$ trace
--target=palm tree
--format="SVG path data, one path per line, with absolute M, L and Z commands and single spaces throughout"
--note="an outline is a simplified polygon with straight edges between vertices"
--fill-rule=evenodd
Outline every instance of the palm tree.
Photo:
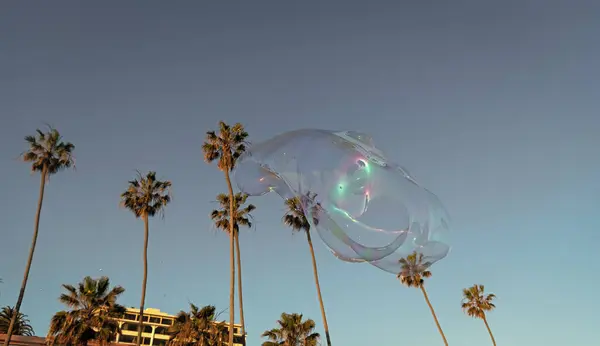
M 164 217 L 164 210 L 166 206 L 171 200 L 170 194 L 171 182 L 157 180 L 156 173 L 152 171 L 148 172 L 145 178 L 138 170 L 137 175 L 137 179 L 130 181 L 127 190 L 121 194 L 121 206 L 127 208 L 134 214 L 136 218 L 141 218 L 144 222 L 143 272 L 143 278 L 141 299 L 140 306 L 140 314 L 136 344 L 140 346 L 142 340 L 143 320 L 143 314 L 145 301 L 147 278 L 147 256 L 149 232 L 149 218 L 159 214 Z
M 483 320 L 485 325 L 492 340 L 493 345 L 496 346 L 495 339 L 488 324 L 486 316 L 486 312 L 492 311 L 495 307 L 493 300 L 497 297 L 493 294 L 484 294 L 484 285 L 478 285 L 476 284 L 471 287 L 463 289 L 462 310 L 469 316 L 475 318 L 479 318 Z
M 211 337 L 209 346 L 223 346 L 227 344 L 224 340 L 228 339 L 228 324 L 224 321 L 215 321 L 213 324 L 213 332 L 211 333 Z
M 229 344 L 233 346 L 234 326 L 235 315 L 234 308 L 235 282 L 235 262 L 234 247 L 236 235 L 234 231 L 235 201 L 232 183 L 231 184 L 230 173 L 234 168 L 237 160 L 246 150 L 246 139 L 248 135 L 242 124 L 237 123 L 232 127 L 228 125 L 224 122 L 220 120 L 218 134 L 214 131 L 208 131 L 204 142 L 202 148 L 204 156 L 204 160 L 208 163 L 218 160 L 217 166 L 224 174 L 228 189 L 229 202 L 229 212 L 230 220 L 229 224 L 230 246 L 230 302 L 229 313 L 230 317 L 229 338 Z M 240 313 L 242 333 L 245 336 L 245 324 L 243 312 L 243 306 L 242 283 L 240 279 L 239 286 Z
M 292 228 L 293 231 L 298 232 L 303 231 L 306 235 L 312 260 L 312 264 L 314 277 L 323 321 L 327 345 L 331 346 L 329 330 L 323 301 L 320 286 L 317 266 L 310 230 L 310 224 L 306 217 L 299 197 L 289 198 L 284 202 L 286 207 L 286 213 L 283 220 L 285 225 Z M 313 200 L 316 195 L 311 195 L 309 191 L 306 197 Z
M 285 346 L 315 346 L 318 344 L 320 337 L 319 333 L 314 332 L 315 324 L 313 320 L 309 319 L 302 321 L 303 315 L 295 313 L 291 314 L 283 313 L 277 322 L 280 328 L 275 328 L 264 332 L 262 336 L 269 340 L 261 344 L 264 346 L 276 346 L 280 345 Z
M 126 290 L 120 286 L 114 286 L 111 290 L 109 277 L 102 277 L 95 279 L 88 276 L 75 286 L 66 284 L 62 285 L 66 292 L 60 295 L 59 301 L 68 307 L 70 311 L 59 311 L 52 317 L 47 338 L 52 344 L 71 345 L 87 345 L 88 341 L 94 340 L 106 346 L 120 331 L 116 318 L 121 317 L 127 309 L 117 303 L 117 299 Z
M 13 329 L 13 335 L 26 336 L 34 336 L 34 331 L 27 316 L 18 311 L 15 323 Z M 9 328 L 12 318 L 15 313 L 15 309 L 9 306 L 4 306 L 0 311 L 0 334 L 6 334 Z
M 448 346 L 448 343 L 432 306 L 430 302 L 424 286 L 424 279 L 432 276 L 431 272 L 426 269 L 432 264 L 428 262 L 423 262 L 424 257 L 422 253 L 417 253 L 416 251 L 406 257 L 399 260 L 401 267 L 401 271 L 397 276 L 403 285 L 410 287 L 420 288 L 423 294 L 433 316 L 434 320 L 446 346 Z
M 211 305 L 200 308 L 195 305 L 190 303 L 190 312 L 181 311 L 177 314 L 174 323 L 169 329 L 169 333 L 171 337 L 169 343 L 170 346 L 187 346 L 191 345 L 206 346 L 221 346 L 223 337 L 226 332 L 223 323 L 217 321 L 216 308 Z
M 254 205 L 250 204 L 243 208 L 249 195 L 238 193 L 234 194 L 234 224 L 233 222 L 235 244 L 237 272 L 237 279 L 239 283 L 238 288 L 238 296 L 240 300 L 240 316 L 243 316 L 243 304 L 241 287 L 242 277 L 241 254 L 239 240 L 239 226 L 253 227 L 250 219 L 253 217 L 249 214 L 257 208 Z M 218 194 L 217 199 L 220 205 L 220 209 L 211 211 L 211 219 L 214 221 L 217 228 L 229 234 L 230 212 L 229 196 L 225 194 Z M 242 336 L 246 332 L 242 329 Z
M 74 164 L 73 152 L 75 147 L 72 143 L 62 141 L 62 137 L 58 131 L 49 126 L 47 132 L 43 132 L 38 129 L 36 135 L 24 137 L 29 149 L 22 154 L 23 161 L 31 164 L 31 172 L 40 172 L 40 188 L 36 214 L 35 216 L 34 231 L 23 279 L 16 304 L 14 308 L 15 312 L 12 317 L 5 341 L 3 346 L 9 346 L 18 314 L 20 310 L 24 296 L 38 236 L 40 218 L 46 182 L 50 176 L 73 166 Z

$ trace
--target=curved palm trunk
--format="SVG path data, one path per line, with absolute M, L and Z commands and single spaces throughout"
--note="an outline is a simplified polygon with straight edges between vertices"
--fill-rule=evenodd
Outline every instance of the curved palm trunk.
M 332 346 L 331 345 L 329 330 L 324 305 L 321 292 L 319 280 L 318 271 L 315 255 L 310 233 L 308 230 L 306 233 L 310 251 L 312 259 L 312 265 L 318 296 L 324 327 L 325 332 L 326 336 L 326 341 L 328 346 Z
M 230 239 L 230 309 L 229 313 L 230 317 L 229 334 L 229 345 L 233 346 L 234 334 L 234 317 L 235 313 L 234 309 L 235 281 L 235 267 L 234 244 L 234 201 L 234 197 L 233 190 L 231 182 L 229 175 L 229 166 L 224 171 L 225 176 L 228 187 L 230 206 L 229 205 L 230 211 L 229 233 Z
M 443 339 L 445 346 L 448 346 L 448 343 L 441 327 L 438 320 L 434 310 L 430 302 L 427 294 L 423 285 L 421 285 L 420 288 L 424 296 L 432 314 L 437 327 Z
M 490 336 L 492 341 L 493 345 L 496 346 L 495 338 L 494 337 L 492 333 L 486 318 L 484 314 L 483 319 L 483 320 Z
M 243 303 L 242 275 L 241 256 L 240 252 L 239 237 L 239 231 L 235 235 L 236 258 L 237 266 L 237 274 L 238 288 L 239 308 L 240 314 L 241 330 L 243 337 L 245 334 L 245 325 Z
M 5 340 L 4 346 L 9 346 L 16 322 L 24 296 L 35 249 L 39 230 L 39 224 L 44 195 L 45 185 L 47 174 L 47 168 L 44 167 L 41 174 L 41 178 L 39 196 L 37 209 L 35 219 L 34 232 L 30 248 L 28 260 L 25 271 L 17 302 L 14 308 L 14 313 L 11 319 Z
M 143 260 L 143 275 L 142 292 L 141 296 L 139 321 L 138 330 L 138 334 L 136 342 L 136 346 L 140 346 L 142 342 L 143 320 L 143 314 L 145 302 L 146 289 L 147 283 L 147 256 L 149 233 L 149 223 L 148 216 L 147 213 L 144 217 L 144 237 Z

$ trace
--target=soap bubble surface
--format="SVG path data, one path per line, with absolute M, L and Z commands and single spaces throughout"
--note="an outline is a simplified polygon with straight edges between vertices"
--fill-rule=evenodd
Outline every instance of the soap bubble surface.
M 404 168 L 388 160 L 382 152 L 376 148 L 371 137 L 363 133 L 350 131 L 333 131 L 313 129 L 304 129 L 284 133 L 265 141 L 251 145 L 243 156 L 239 158 L 234 171 L 234 178 L 239 190 L 251 196 L 260 196 L 273 191 L 284 199 L 300 197 L 303 210 L 311 224 L 311 229 L 316 230 L 321 238 L 337 258 L 349 262 L 367 262 L 383 270 L 396 274 L 400 272 L 399 259 L 416 252 L 424 255 L 424 261 L 428 266 L 445 257 L 450 250 L 445 241 L 448 230 L 448 215 L 437 197 L 415 181 Z

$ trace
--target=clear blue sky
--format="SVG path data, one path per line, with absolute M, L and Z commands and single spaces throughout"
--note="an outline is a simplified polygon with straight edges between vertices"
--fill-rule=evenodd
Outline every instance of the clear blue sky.
M 24 2 L 14 0 L 0 4 L 0 173 L 4 184 L 0 185 L 0 249 L 1 305 L 15 304 L 30 242 L 39 181 L 17 157 L 26 147 L 22 138 L 47 122 L 57 127 L 68 140 L 76 144 L 77 171 L 59 174 L 47 186 L 38 246 L 22 311 L 28 314 L 38 334 L 45 335 L 51 314 L 63 308 L 57 301 L 63 283 L 76 283 L 86 275 L 106 275 L 127 289 L 120 302 L 131 307 L 139 304 L 142 269 L 143 224 L 118 206 L 119 196 L 136 170 L 153 170 L 173 182 L 173 199 L 163 220 L 151 220 L 147 305 L 172 313 L 187 308 L 188 301 L 224 309 L 228 304 L 228 248 L 226 236 L 213 230 L 208 216 L 216 194 L 226 191 L 222 173 L 202 162 L 201 145 L 206 131 L 215 128 L 218 120 L 244 123 L 255 142 L 287 130 L 306 127 L 358 130 L 372 134 L 377 143 L 443 200 L 453 219 L 452 253 L 433 267 L 434 276 L 426 286 L 451 345 L 476 346 L 491 344 L 482 322 L 465 317 L 460 309 L 461 289 L 478 282 L 498 295 L 497 308 L 488 318 L 499 345 L 597 345 L 598 306 L 599 228 L 600 76 L 600 4 L 596 1 L 361 1 L 313 2 L 249 1 L 235 6 L 217 2 L 180 1 Z M 441 341 L 420 291 L 402 287 L 395 277 L 371 266 L 340 262 L 315 242 L 333 343 L 338 346 L 441 345 Z M 283 207 L 276 195 L 256 200 L 256 227 L 241 236 L 248 339 L 250 345 L 260 345 L 259 335 L 274 324 L 281 312 L 301 312 L 314 320 L 323 332 L 305 237 L 291 235 L 280 223 Z

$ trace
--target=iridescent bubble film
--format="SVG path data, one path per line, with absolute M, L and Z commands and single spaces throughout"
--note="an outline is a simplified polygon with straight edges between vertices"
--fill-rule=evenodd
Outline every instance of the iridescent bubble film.
M 260 196 L 273 191 L 285 199 L 299 196 L 302 201 L 302 207 L 313 228 L 337 258 L 349 262 L 366 262 L 396 275 L 400 270 L 399 259 L 415 252 L 423 254 L 429 266 L 448 255 L 449 247 L 444 241 L 448 230 L 448 215 L 437 197 L 415 181 L 405 169 L 387 159 L 383 153 L 375 147 L 371 138 L 366 134 L 350 131 L 341 132 L 313 129 L 304 129 L 284 133 L 263 142 L 252 145 L 239 160 L 234 171 L 234 177 L 239 189 L 250 196 Z

